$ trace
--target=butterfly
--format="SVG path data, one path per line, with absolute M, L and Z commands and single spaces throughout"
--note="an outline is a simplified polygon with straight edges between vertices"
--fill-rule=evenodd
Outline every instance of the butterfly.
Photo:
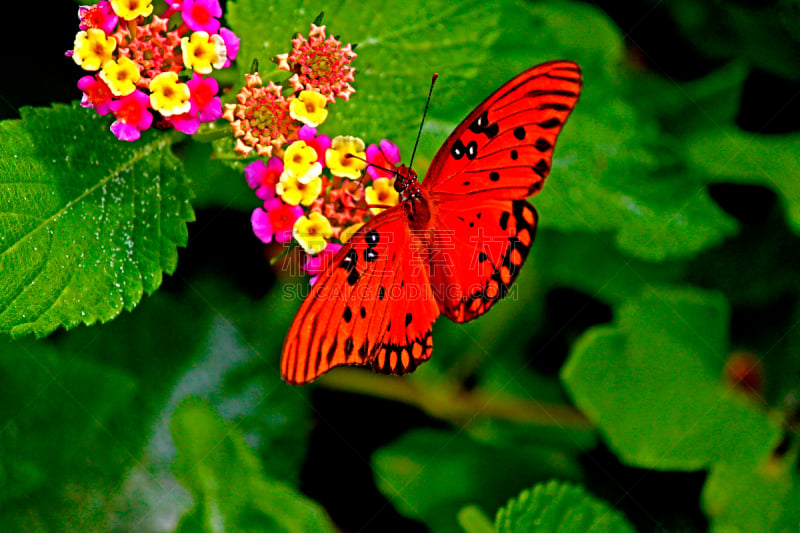
M 507 294 L 531 249 L 539 215 L 526 198 L 540 191 L 550 171 L 556 139 L 579 98 L 582 84 L 581 68 L 574 62 L 559 60 L 538 65 L 516 76 L 491 95 L 463 120 L 437 152 L 422 183 L 411 168 L 399 166 L 394 183 L 400 203 L 377 214 L 362 226 L 337 253 L 312 288 L 293 321 L 283 347 L 281 370 L 283 379 L 292 384 L 303 384 L 340 365 L 370 366 L 379 373 L 407 374 L 432 356 L 432 325 L 441 313 L 459 324 L 479 317 Z

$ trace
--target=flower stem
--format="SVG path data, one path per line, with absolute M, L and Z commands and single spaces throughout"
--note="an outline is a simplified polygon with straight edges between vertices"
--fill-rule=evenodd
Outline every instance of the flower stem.
M 209 142 L 226 137 L 233 137 L 233 131 L 230 125 L 217 126 L 211 123 L 209 127 L 200 129 L 196 134 L 192 136 L 192 139 L 199 142 Z

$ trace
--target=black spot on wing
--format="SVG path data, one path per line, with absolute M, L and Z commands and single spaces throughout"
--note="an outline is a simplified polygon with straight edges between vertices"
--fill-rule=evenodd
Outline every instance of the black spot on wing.
M 506 230 L 508 226 L 508 222 L 510 217 L 510 213 L 508 212 L 503 212 L 501 216 L 499 221 L 500 227 L 504 230 Z
M 489 139 L 493 138 L 499 131 L 499 127 L 497 123 L 490 124 L 488 117 L 488 110 L 485 110 L 482 114 L 475 119 L 469 126 L 469 130 L 476 134 L 484 134 Z
M 538 151 L 543 153 L 552 149 L 553 147 L 546 139 L 540 138 L 534 143 L 534 146 Z
M 472 140 L 467 144 L 466 149 L 466 153 L 467 159 L 472 160 L 477 156 L 477 145 L 476 141 Z
M 533 171 L 543 179 L 548 175 L 550 168 L 546 161 L 544 159 L 540 159 L 537 164 L 532 167 Z
M 374 248 L 378 244 L 380 240 L 380 236 L 378 232 L 374 230 L 370 230 L 365 236 L 365 240 L 367 244 L 370 248 Z
M 464 156 L 466 152 L 466 148 L 462 141 L 459 139 L 453 143 L 453 145 L 450 150 L 451 155 L 454 159 L 459 160 Z
M 561 126 L 561 121 L 555 117 L 536 124 L 543 129 L 550 129 Z

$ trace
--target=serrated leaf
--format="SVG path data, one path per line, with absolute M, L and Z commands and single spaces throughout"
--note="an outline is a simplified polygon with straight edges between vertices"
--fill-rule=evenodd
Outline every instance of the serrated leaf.
M 580 486 L 553 480 L 535 486 L 529 490 L 524 490 L 517 498 L 510 500 L 507 505 L 499 510 L 495 520 L 496 533 L 634 533 L 634 529 L 623 515 L 606 503 L 585 492 Z
M 68 329 L 80 323 L 105 322 L 136 305 L 144 293 L 152 293 L 160 284 L 163 272 L 171 273 L 177 265 L 177 246 L 187 243 L 186 222 L 194 219 L 188 199 L 189 191 L 180 163 L 170 151 L 170 137 L 156 133 L 145 135 L 136 143 L 118 142 L 108 130 L 108 120 L 75 105 L 57 105 L 50 109 L 23 108 L 21 119 L 4 121 L 0 126 L 0 267 L 0 331 L 17 336 L 33 333 L 43 337 L 62 325 Z
M 208 404 L 197 398 L 188 398 L 179 405 L 172 418 L 171 429 L 178 452 L 175 468 L 176 475 L 191 491 L 197 502 L 196 507 L 184 517 L 180 531 L 197 531 L 215 532 L 221 529 L 228 531 L 274 531 L 303 533 L 318 532 L 336 532 L 335 528 L 321 507 L 285 484 L 265 477 L 260 462 L 235 426 L 221 419 Z
M 723 386 L 722 373 L 727 346 L 728 307 L 722 295 L 694 289 L 662 288 L 648 288 L 640 297 L 629 301 L 620 308 L 616 326 L 593 328 L 578 340 L 562 372 L 562 379 L 579 408 L 601 429 L 615 453 L 626 463 L 642 468 L 680 470 L 697 470 L 719 461 L 751 464 L 768 454 L 780 436 L 779 428 L 765 413 L 730 389 Z
M 295 32 L 308 33 L 310 23 L 320 11 L 325 10 L 324 21 L 329 33 L 341 35 L 343 42 L 357 43 L 355 93 L 348 103 L 341 102 L 331 108 L 331 114 L 323 129 L 332 135 L 347 134 L 363 136 L 368 142 L 375 142 L 381 138 L 391 138 L 409 155 L 414 138 L 414 131 L 419 122 L 431 77 L 435 71 L 441 75 L 436 98 L 448 101 L 469 90 L 469 81 L 479 74 L 483 65 L 490 60 L 488 48 L 497 37 L 499 13 L 494 4 L 473 0 L 392 0 L 381 4 L 379 9 L 366 9 L 364 5 L 337 0 L 331 3 L 318 0 L 300 2 L 255 0 L 240 0 L 228 3 L 227 19 L 241 39 L 239 60 L 247 64 L 254 58 L 259 58 L 262 73 L 268 72 L 271 57 L 291 50 L 290 40 Z

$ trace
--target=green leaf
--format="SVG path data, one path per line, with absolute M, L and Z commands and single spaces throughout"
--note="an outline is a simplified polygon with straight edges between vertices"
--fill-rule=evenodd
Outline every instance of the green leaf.
M 698 131 L 687 138 L 687 150 L 689 161 L 697 169 L 710 175 L 709 181 L 729 182 L 764 185 L 773 189 L 779 194 L 787 213 L 788 222 L 795 233 L 800 234 L 800 182 L 797 178 L 800 173 L 800 134 L 762 135 L 745 132 L 733 126 Z
M 616 326 L 593 328 L 578 340 L 562 372 L 562 379 L 579 408 L 601 429 L 615 453 L 626 463 L 641 468 L 679 470 L 697 470 L 719 461 L 753 464 L 769 452 L 779 437 L 779 428 L 759 409 L 722 382 L 722 370 L 727 349 L 727 328 L 729 313 L 726 300 L 720 295 L 695 289 L 662 288 L 647 288 L 639 298 L 631 300 L 620 308 Z
M 61 325 L 70 328 L 80 323 L 108 322 L 124 309 L 131 310 L 145 293 L 152 293 L 160 284 L 163 271 L 172 272 L 177 264 L 177 245 L 185 245 L 187 238 L 186 222 L 194 219 L 180 162 L 170 152 L 170 137 L 153 132 L 134 144 L 117 141 L 107 129 L 108 120 L 77 106 L 56 105 L 51 109 L 23 108 L 21 119 L 0 123 L 0 270 L 0 331 L 17 337 L 29 333 L 45 336 Z
M 300 3 L 288 1 L 239 0 L 228 2 L 227 19 L 241 39 L 239 61 L 248 65 L 252 59 L 259 58 L 262 74 L 268 74 L 271 57 L 291 50 L 291 39 L 296 31 L 307 35 L 311 21 L 324 8 L 328 34 L 340 35 L 343 43 L 357 43 L 355 93 L 348 103 L 340 102 L 331 108 L 331 114 L 323 129 L 331 135 L 346 134 L 362 136 L 369 143 L 388 137 L 399 144 L 408 158 L 422 112 L 432 74 L 436 71 L 442 76 L 436 90 L 436 98 L 447 101 L 459 98 L 471 89 L 470 83 L 490 60 L 489 47 L 498 36 L 499 11 L 494 4 L 475 0 L 392 0 L 382 3 L 379 9 L 367 9 L 364 5 L 337 0 L 331 3 L 316 0 Z M 289 73 L 276 74 L 273 79 L 286 79 Z
M 704 509 L 711 518 L 713 532 L 728 533 L 792 533 L 797 531 L 800 524 L 800 479 L 797 473 L 797 448 L 784 457 L 773 457 L 754 468 L 722 463 L 713 467 L 703 490 L 702 501 Z
M 653 124 L 637 110 L 622 100 L 613 96 L 615 90 L 605 87 L 610 97 L 599 108 L 579 107 L 567 125 L 554 157 L 553 173 L 545 189 L 534 201 L 541 215 L 542 226 L 565 231 L 615 231 L 617 247 L 641 259 L 652 261 L 686 257 L 719 243 L 736 232 L 737 224 L 710 197 L 705 186 L 703 174 L 687 172 L 664 160 Z
M 426 522 L 435 531 L 460 531 L 457 521 L 457 513 L 467 503 L 478 503 L 482 508 L 491 509 L 499 507 L 509 495 L 517 492 L 533 479 L 546 479 L 556 476 L 576 479 L 580 477 L 576 458 L 565 453 L 558 447 L 512 443 L 484 444 L 459 433 L 428 429 L 415 429 L 393 443 L 378 450 L 371 458 L 377 486 L 402 514 Z
M 321 507 L 285 484 L 265 477 L 260 462 L 236 426 L 221 419 L 208 404 L 197 398 L 187 398 L 177 408 L 171 421 L 171 431 L 179 454 L 174 465 L 176 475 L 195 497 L 196 505 L 183 519 L 179 530 L 215 532 L 222 530 L 230 531 L 329 532 L 337 531 Z
M 498 511 L 495 522 L 497 533 L 633 533 L 634 529 L 623 515 L 605 502 L 599 500 L 588 494 L 579 486 L 554 480 L 534 486 L 531 490 L 524 490 L 520 495 Z
M 291 318 L 292 307 L 286 305 L 278 289 L 257 302 L 238 292 L 228 283 L 203 278 L 191 282 L 191 290 L 177 298 L 162 290 L 131 315 L 139 320 L 123 329 L 123 324 L 130 321 L 127 315 L 102 328 L 111 339 L 118 337 L 122 345 L 115 355 L 130 365 L 147 366 L 147 371 L 137 371 L 145 389 L 154 391 L 138 400 L 140 407 L 125 418 L 126 426 L 140 409 L 146 409 L 146 431 L 139 433 L 148 439 L 144 453 L 128 473 L 114 512 L 125 519 L 119 521 L 121 531 L 158 529 L 158 523 L 172 522 L 192 507 L 192 496 L 180 488 L 171 468 L 175 458 L 175 446 L 169 436 L 169 423 L 178 405 L 187 397 L 200 396 L 239 430 L 261 460 L 267 478 L 297 486 L 306 451 L 310 426 L 308 390 L 291 387 L 282 382 L 278 366 L 283 335 Z M 168 394 L 157 394 L 159 384 Z M 89 330 L 81 328 L 68 336 Z M 159 334 L 142 334 L 153 330 Z
M 31 524 L 36 523 L 50 531 L 100 531 L 104 529 L 103 507 L 111 504 L 111 495 L 122 474 L 122 465 L 131 458 L 131 441 L 120 437 L 117 419 L 135 410 L 136 382 L 129 373 L 106 364 L 83 359 L 73 352 L 61 350 L 49 343 L 27 339 L 10 342 L 6 338 L 0 344 L 0 373 L 3 383 L 0 393 L 0 489 L 0 520 L 8 531 L 34 530 Z
M 532 249 L 532 258 L 528 260 L 536 266 L 536 273 L 545 287 L 570 287 L 581 291 L 610 305 L 618 305 L 630 298 L 635 297 L 649 284 L 679 281 L 686 269 L 685 263 L 678 261 L 666 261 L 655 263 L 632 258 L 615 248 L 611 232 L 596 234 L 585 232 L 572 232 L 566 233 L 546 229 L 536 233 L 536 242 Z

